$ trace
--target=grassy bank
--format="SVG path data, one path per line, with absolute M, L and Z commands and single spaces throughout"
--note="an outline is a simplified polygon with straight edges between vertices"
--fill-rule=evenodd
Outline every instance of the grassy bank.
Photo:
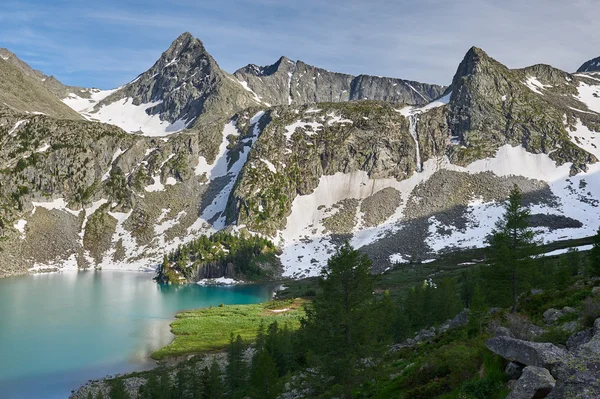
M 176 320 L 171 325 L 172 332 L 175 336 L 174 341 L 169 345 L 153 353 L 152 358 L 159 360 L 175 356 L 200 353 L 224 349 L 228 343 L 231 334 L 239 335 L 245 340 L 254 340 L 261 321 L 266 325 L 276 321 L 282 325 L 289 323 L 290 327 L 295 330 L 300 326 L 300 320 L 304 315 L 303 300 L 296 299 L 248 305 L 222 306 L 182 312 L 176 315 Z

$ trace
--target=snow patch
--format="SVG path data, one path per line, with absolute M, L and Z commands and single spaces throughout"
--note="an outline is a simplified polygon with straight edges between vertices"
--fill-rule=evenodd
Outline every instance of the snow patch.
M 159 114 L 149 114 L 149 109 L 161 104 L 163 100 L 137 105 L 133 104 L 133 99 L 129 97 L 103 106 L 98 109 L 93 109 L 81 114 L 90 120 L 94 120 L 115 125 L 130 133 L 136 133 L 141 132 L 144 136 L 157 137 L 166 136 L 180 131 L 185 129 L 192 120 L 185 120 L 181 119 L 172 123 L 162 120 Z
M 27 120 L 21 120 L 17 121 L 13 128 L 8 132 L 9 135 L 13 135 L 19 127 L 27 123 L 29 121 Z
M 21 233 L 20 236 L 21 239 L 25 239 L 26 235 L 25 228 L 27 224 L 27 221 L 24 219 L 19 219 L 21 220 L 17 220 L 14 224 L 14 228 L 20 232 Z
M 549 85 L 545 85 L 539 81 L 536 77 L 528 77 L 524 83 L 524 84 L 534 92 L 541 95 L 545 94 L 539 90 L 542 90 L 553 86 Z
M 268 169 L 273 173 L 277 173 L 276 167 L 269 161 L 261 158 L 260 160 L 267 165 Z

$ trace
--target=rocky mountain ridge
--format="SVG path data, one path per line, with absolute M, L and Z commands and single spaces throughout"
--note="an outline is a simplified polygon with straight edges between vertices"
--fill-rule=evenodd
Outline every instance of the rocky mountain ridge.
M 442 86 L 427 84 L 399 79 L 364 75 L 354 76 L 346 74 L 332 72 L 306 64 L 301 61 L 294 61 L 282 56 L 277 62 L 271 65 L 262 67 L 250 64 L 236 71 L 234 75 L 255 93 L 263 101 L 271 105 L 308 104 L 322 102 L 343 102 L 355 100 L 375 100 L 418 105 L 423 105 L 441 96 L 446 88 Z
M 455 247 L 485 246 L 485 239 L 502 210 L 500 204 L 515 183 L 523 190 L 541 235 L 548 240 L 592 235 L 598 227 L 600 185 L 599 162 L 600 84 L 588 74 L 570 74 L 542 64 L 512 71 L 476 47 L 468 51 L 445 95 L 424 105 L 399 104 L 388 101 L 358 101 L 268 105 L 235 78 L 221 71 L 198 40 L 183 34 L 152 68 L 132 83 L 103 97 L 94 92 L 84 114 L 90 119 L 110 107 L 127 104 L 142 109 L 146 117 L 170 118 L 167 126 L 182 120 L 191 127 L 164 137 L 130 134 L 116 127 L 91 121 L 69 121 L 2 108 L 0 131 L 4 164 L 1 173 L 3 249 L 0 259 L 1 275 L 75 267 L 134 269 L 156 266 L 164 253 L 201 235 L 224 229 L 232 231 L 247 230 L 272 238 L 280 248 L 284 275 L 298 277 L 316 274 L 339 242 L 346 239 L 373 257 L 376 272 L 400 263 L 425 261 Z M 192 87 L 179 97 L 177 86 L 183 76 Z M 275 72 L 257 69 L 254 74 L 281 75 L 281 64 Z
M 83 97 L 88 96 L 89 89 L 73 86 L 66 86 L 53 76 L 47 76 L 42 71 L 33 69 L 26 63 L 20 59 L 12 52 L 5 48 L 0 48 L 0 58 L 10 63 L 18 68 L 26 75 L 40 81 L 42 85 L 56 96 L 61 99 L 67 96 L 71 93 L 75 93 Z
M 268 67 L 246 66 L 231 75 L 221 69 L 200 40 L 186 32 L 176 39 L 151 68 L 126 85 L 114 90 L 98 92 L 88 91 L 85 97 L 71 92 L 64 101 L 89 119 L 115 124 L 129 132 L 155 136 L 163 136 L 187 129 L 199 128 L 223 118 L 228 118 L 237 112 L 251 106 L 269 107 L 276 105 L 303 104 L 330 101 L 334 102 L 369 99 L 415 104 L 424 104 L 441 95 L 445 87 L 395 79 L 362 75 L 358 77 L 331 72 L 305 64 L 301 61 L 293 62 L 283 57 L 274 65 Z
M 59 118 L 78 119 L 82 119 L 80 115 L 62 102 L 56 94 L 47 88 L 42 80 L 27 66 L 32 72 L 29 74 L 25 73 L 15 62 L 23 63 L 15 57 L 10 56 L 5 52 L 0 50 L 0 73 L 2 77 L 0 80 L 0 104 L 21 113 L 44 114 Z

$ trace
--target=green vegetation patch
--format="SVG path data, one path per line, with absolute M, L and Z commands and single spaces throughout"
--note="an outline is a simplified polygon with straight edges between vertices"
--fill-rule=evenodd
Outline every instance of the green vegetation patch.
M 152 357 L 157 360 L 169 357 L 224 349 L 229 344 L 230 334 L 240 335 L 242 339 L 249 340 L 254 339 L 262 322 L 266 325 L 276 321 L 282 326 L 287 323 L 291 329 L 295 330 L 300 327 L 300 321 L 304 316 L 304 300 L 294 300 L 271 302 L 261 304 L 226 306 L 214 307 L 178 313 L 175 320 L 171 325 L 172 333 L 176 336 L 174 341 L 169 345 L 153 353 Z

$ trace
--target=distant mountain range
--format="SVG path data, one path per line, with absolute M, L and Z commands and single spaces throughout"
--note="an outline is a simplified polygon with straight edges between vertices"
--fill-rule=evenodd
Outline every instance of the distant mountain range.
M 378 273 L 398 263 L 426 261 L 454 248 L 483 246 L 510 189 L 516 183 L 523 191 L 540 234 L 548 241 L 594 234 L 600 223 L 600 96 L 600 79 L 592 59 L 573 75 L 544 64 L 510 70 L 478 48 L 469 49 L 448 87 L 391 78 L 335 73 L 282 57 L 271 66 L 248 65 L 231 74 L 223 71 L 198 39 L 184 32 L 149 70 L 118 89 L 104 90 L 70 87 L 29 67 L 6 49 L 0 52 L 0 151 L 0 219 L 4 240 L 0 244 L 0 276 L 77 267 L 136 269 L 156 266 L 165 252 L 200 235 L 223 229 L 264 234 L 280 247 L 284 275 L 298 277 L 316 274 L 338 244 L 347 239 L 372 257 Z

